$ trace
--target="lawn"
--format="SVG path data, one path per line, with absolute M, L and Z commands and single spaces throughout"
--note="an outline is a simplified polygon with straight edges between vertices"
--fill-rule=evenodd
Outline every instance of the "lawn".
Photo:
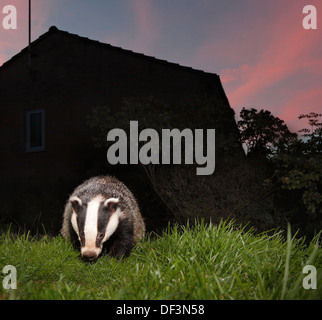
M 79 252 L 75 251 L 69 242 L 59 236 L 53 237 L 44 236 L 37 239 L 27 235 L 13 235 L 8 231 L 0 234 L 0 299 L 137 299 L 149 300 L 160 299 L 179 300 L 194 299 L 243 299 L 322 299 L 322 252 L 318 235 L 309 243 L 291 236 L 290 229 L 285 239 L 279 231 L 257 234 L 237 226 L 230 222 L 222 222 L 216 225 L 200 222 L 194 226 L 170 227 L 160 236 L 148 236 L 135 248 L 130 257 L 119 261 L 106 255 L 92 263 L 84 262 L 80 257 Z M 14 265 L 17 271 L 17 290 L 7 290 L 3 288 L 2 281 L 7 275 L 1 272 L 6 265 Z M 302 273 L 305 265 L 313 265 L 317 271 L 317 289 L 304 289 L 302 284 L 303 278 L 311 274 Z

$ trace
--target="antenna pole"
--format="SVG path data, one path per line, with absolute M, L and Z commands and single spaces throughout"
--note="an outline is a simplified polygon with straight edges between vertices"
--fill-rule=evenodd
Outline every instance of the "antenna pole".
M 31 0 L 29 0 L 29 18 L 28 35 L 28 68 L 31 69 L 31 46 L 30 48 L 31 42 Z

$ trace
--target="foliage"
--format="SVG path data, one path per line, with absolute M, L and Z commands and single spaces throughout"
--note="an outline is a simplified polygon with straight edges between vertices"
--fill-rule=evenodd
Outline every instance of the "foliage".
M 205 176 L 196 176 L 194 168 L 189 166 L 181 165 L 176 166 L 174 171 L 172 168 L 162 167 L 161 175 L 159 171 L 154 174 L 153 179 L 158 187 L 158 194 L 168 208 L 173 214 L 176 221 L 184 222 L 188 219 L 193 219 L 197 217 L 216 223 L 223 219 L 230 217 L 244 223 L 250 222 L 252 226 L 256 226 L 256 229 L 263 231 L 281 224 L 277 223 L 276 212 L 272 198 L 267 194 L 270 189 L 263 186 L 263 181 L 266 177 L 265 167 L 255 159 L 241 159 L 237 158 L 223 161 L 213 175 Z
M 270 111 L 261 109 L 259 112 L 255 108 L 247 109 L 243 108 L 240 113 L 241 120 L 238 123 L 238 127 L 240 131 L 241 141 L 246 147 L 246 152 L 247 156 L 257 157 L 262 155 L 266 157 L 272 155 L 276 150 L 276 149 L 288 143 L 296 138 L 296 134 L 291 133 L 288 129 L 283 120 L 273 116 Z
M 305 151 L 306 153 L 321 154 L 322 152 L 322 122 L 317 122 L 320 120 L 317 118 L 322 117 L 322 114 L 311 112 L 311 113 L 304 115 L 306 114 L 302 114 L 297 118 L 301 119 L 305 118 L 309 120 L 308 125 L 312 128 L 310 129 L 305 128 L 300 130 L 299 132 L 304 132 L 303 137 L 307 137 L 306 144 L 307 147 Z
M 283 189 L 297 191 L 308 215 L 316 221 L 321 221 L 322 209 L 322 130 L 322 124 L 318 122 L 318 118 L 322 114 L 311 113 L 307 115 L 300 115 L 299 119 L 305 118 L 309 119 L 309 124 L 311 127 L 311 131 L 308 129 L 302 129 L 301 132 L 304 132 L 304 139 L 294 141 L 285 148 L 274 158 L 275 172 L 273 178 L 276 182 L 281 184 Z
M 322 295 L 322 273 L 318 271 L 317 290 L 305 290 L 302 285 L 302 278 L 307 275 L 302 273 L 303 267 L 310 264 L 321 270 L 322 266 L 322 251 L 319 245 L 319 235 L 306 246 L 303 240 L 292 238 L 289 231 L 287 242 L 283 237 L 281 232 L 263 233 L 258 235 L 232 223 L 222 221 L 216 225 L 198 222 L 193 226 L 170 226 L 161 236 L 153 237 L 147 236 L 136 248 L 128 259 L 118 261 L 106 255 L 91 263 L 84 262 L 68 241 L 59 237 L 35 239 L 26 234 L 15 236 L 7 232 L 0 236 L 0 271 L 6 264 L 16 266 L 18 280 L 17 289 L 9 292 L 0 286 L 0 299 L 38 300 L 45 299 L 123 299 L 163 300 L 202 299 L 242 299 L 320 299 Z
M 322 228 L 322 153 L 322 125 L 319 121 L 320 114 L 315 113 L 303 114 L 299 116 L 299 119 L 308 119 L 310 129 L 306 128 L 299 131 L 304 134 L 302 139 L 298 139 L 296 134 L 291 133 L 283 121 L 273 115 L 268 111 L 261 110 L 260 112 L 253 108 L 249 110 L 244 108 L 240 115 L 242 120 L 237 123 L 241 131 L 241 141 L 246 145 L 248 158 L 262 159 L 263 163 L 266 163 L 267 169 L 267 178 L 263 181 L 262 186 L 268 190 L 266 194 L 271 194 L 274 198 L 274 204 L 279 215 L 282 215 L 276 222 L 283 216 L 285 220 L 291 221 L 301 228 L 304 233 L 311 234 L 316 230 Z

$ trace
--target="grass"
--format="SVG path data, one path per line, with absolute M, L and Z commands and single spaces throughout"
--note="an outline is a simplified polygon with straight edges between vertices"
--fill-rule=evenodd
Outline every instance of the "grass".
M 12 236 L 9 231 L 0 236 L 0 294 L 0 299 L 169 299 L 290 299 L 322 299 L 322 250 L 318 245 L 318 236 L 308 244 L 291 236 L 290 229 L 286 240 L 278 231 L 271 235 L 267 233 L 257 235 L 240 227 L 234 226 L 232 222 L 222 222 L 218 225 L 199 223 L 193 226 L 182 227 L 174 226 L 156 238 L 147 237 L 136 247 L 131 256 L 124 260 L 118 261 L 105 255 L 93 263 L 87 263 L 80 259 L 79 252 L 75 251 L 69 242 L 59 236 L 52 238 L 46 236 L 38 239 L 26 235 Z M 14 265 L 17 270 L 17 290 L 6 290 L 1 286 L 4 276 L 1 272 L 4 265 Z M 303 289 L 302 280 L 307 274 L 302 273 L 303 267 L 308 264 L 314 265 L 317 270 L 317 289 Z

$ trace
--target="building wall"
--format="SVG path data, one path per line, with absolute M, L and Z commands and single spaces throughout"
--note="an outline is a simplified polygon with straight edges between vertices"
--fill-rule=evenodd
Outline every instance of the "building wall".
M 37 191 L 57 193 L 58 204 L 66 196 L 66 189 L 90 175 L 97 162 L 106 162 L 106 153 L 95 149 L 92 142 L 93 133 L 87 124 L 87 118 L 92 108 L 101 105 L 106 105 L 118 110 L 124 97 L 146 97 L 152 95 L 158 99 L 176 103 L 189 94 L 210 94 L 218 98 L 230 111 L 232 125 L 234 125 L 233 112 L 230 108 L 218 76 L 168 63 L 89 40 L 51 28 L 49 32 L 42 36 L 32 44 L 31 72 L 27 67 L 28 53 L 24 50 L 0 68 L 0 106 L 1 110 L 0 125 L 0 176 L 3 183 L 1 192 L 0 207 L 13 212 L 8 215 L 13 215 L 27 207 L 31 192 L 35 195 L 34 206 L 35 215 L 47 210 L 41 202 L 37 202 Z M 46 148 L 45 152 L 26 153 L 26 110 L 45 108 L 46 138 Z M 19 206 L 10 205 L 7 198 L 18 192 L 17 197 L 25 198 L 24 203 Z M 58 183 L 62 187 L 57 189 Z

